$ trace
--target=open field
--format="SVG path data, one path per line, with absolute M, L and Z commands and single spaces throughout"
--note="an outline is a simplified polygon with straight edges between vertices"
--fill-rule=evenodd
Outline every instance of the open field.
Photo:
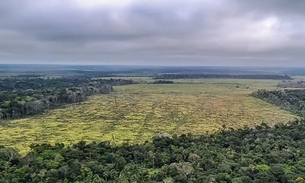
M 276 89 L 276 85 L 279 81 L 267 80 L 216 79 L 200 79 L 198 80 L 176 80 L 181 84 L 164 85 L 144 84 L 115 87 L 115 92 L 111 94 L 94 96 L 90 97 L 88 101 L 78 104 L 67 105 L 66 107 L 50 111 L 46 114 L 2 123 L 0 127 L 1 133 L 0 140 L 0 144 L 17 148 L 23 153 L 29 150 L 28 146 L 33 143 L 50 143 L 63 142 L 68 144 L 77 142 L 81 140 L 90 141 L 101 141 L 108 140 L 115 144 L 119 144 L 123 142 L 140 143 L 146 140 L 150 140 L 153 135 L 159 132 L 166 132 L 170 134 L 179 134 L 190 133 L 197 134 L 210 133 L 220 129 L 224 124 L 228 127 L 239 128 L 243 127 L 244 125 L 253 126 L 262 122 L 272 125 L 279 122 L 287 122 L 292 120 L 297 117 L 288 112 L 265 102 L 251 97 L 248 94 L 258 89 Z

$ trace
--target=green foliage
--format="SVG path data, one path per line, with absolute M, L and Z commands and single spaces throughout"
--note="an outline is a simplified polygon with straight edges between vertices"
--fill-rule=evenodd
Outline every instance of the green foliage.
M 118 85 L 131 84 L 133 80 L 126 80 L 120 79 L 116 80 L 112 79 L 107 80 L 101 79 L 92 79 L 85 77 L 71 77 L 69 78 L 46 79 L 36 78 L 7 78 L 0 81 L 0 120 L 19 118 L 34 114 L 39 114 L 53 108 L 69 103 L 78 103 L 84 101 L 88 96 L 96 94 L 105 94 L 113 91 L 112 85 Z
M 168 80 L 157 80 L 152 83 L 154 84 L 172 84 L 175 82 Z
M 271 91 L 265 90 L 259 90 L 256 92 L 252 93 L 252 96 L 266 101 L 279 106 L 293 113 L 302 117 L 305 117 L 305 90 L 296 89 L 290 90 L 287 89 L 283 90 L 275 90 Z
M 190 79 L 209 78 L 225 78 L 244 79 L 267 79 L 282 80 L 284 79 L 289 80 L 293 79 L 291 77 L 287 75 L 283 75 L 261 74 L 246 74 L 248 75 L 240 74 L 200 74 L 180 73 L 176 74 L 162 74 L 154 78 L 157 79 Z
M 300 132 L 305 131 L 305 120 L 298 120 L 289 124 L 279 124 L 272 128 L 263 124 L 254 129 L 223 130 L 214 134 L 197 136 L 191 135 L 174 136 L 170 138 L 165 136 L 154 138 L 152 142 L 147 142 L 141 145 L 131 145 L 125 144 L 118 146 L 113 146 L 108 142 L 98 142 L 87 143 L 83 141 L 66 147 L 62 144 L 51 145 L 47 144 L 31 144 L 32 151 L 24 156 L 20 156 L 15 149 L 0 147 L 0 182 L 44 182 L 48 183 L 55 182 L 93 183 L 116 182 L 190 182 L 199 183 L 203 182 L 244 183 L 277 182 L 281 183 L 298 182 L 304 182 L 305 172 L 304 168 L 305 164 L 305 134 Z M 294 138 L 294 133 L 301 133 L 299 138 Z
M 270 166 L 263 164 L 261 165 L 256 165 L 257 170 L 261 172 L 268 172 L 270 170 Z

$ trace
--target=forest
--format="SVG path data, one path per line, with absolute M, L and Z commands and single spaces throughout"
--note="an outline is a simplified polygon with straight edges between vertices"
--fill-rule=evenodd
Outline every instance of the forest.
M 175 82 L 168 80 L 156 80 L 152 83 L 155 84 L 172 84 Z
M 291 90 L 287 89 L 283 90 L 272 90 L 270 91 L 262 89 L 263 90 L 258 90 L 258 91 L 251 94 L 251 95 L 255 97 L 266 101 L 281 107 L 293 113 L 302 117 L 305 117 L 305 90 L 303 89 L 297 89 Z
M 277 86 L 283 88 L 305 88 L 305 82 L 303 81 L 288 81 L 284 80 L 277 85 Z
M 44 144 L 31 144 L 32 151 L 23 157 L 13 149 L 0 147 L 0 182 L 6 183 L 29 182 L 63 182 L 79 182 L 91 183 L 114 182 L 182 182 L 234 183 L 255 183 L 278 182 L 283 183 L 304 182 L 305 172 L 305 133 L 305 120 L 298 120 L 288 124 L 277 124 L 273 128 L 264 123 L 253 128 L 235 129 L 225 127 L 216 133 L 197 136 L 190 134 L 170 137 L 164 133 L 154 136 L 153 141 L 138 145 L 130 145 L 126 143 L 119 146 L 113 146 L 108 142 L 96 142 L 88 143 L 84 141 L 68 146 L 58 143 L 54 145 Z
M 162 74 L 158 76 L 155 77 L 155 79 L 191 79 L 210 78 L 224 78 L 233 79 L 231 78 L 240 79 L 270 79 L 285 80 L 289 80 L 293 79 L 289 76 L 285 74 L 284 75 L 264 74 L 244 74 L 240 75 L 232 74 L 187 74 L 179 73 L 177 74 Z
M 85 100 L 87 96 L 98 94 L 105 94 L 113 91 L 113 86 L 131 84 L 133 80 L 113 79 L 98 79 L 83 77 L 46 78 L 48 79 L 38 78 L 27 77 L 23 78 L 6 78 L 0 81 L 0 120 L 7 119 L 12 119 L 24 117 L 30 115 L 42 113 L 48 110 L 65 104 L 81 102 Z

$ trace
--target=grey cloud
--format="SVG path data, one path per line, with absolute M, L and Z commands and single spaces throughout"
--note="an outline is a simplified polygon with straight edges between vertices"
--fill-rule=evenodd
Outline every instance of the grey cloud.
M 261 1 L 251 0 L 247 1 L 241 0 L 220 0 L 216 1 L 210 0 L 201 1 L 197 0 L 155 1 L 143 1 L 137 0 L 123 7 L 111 6 L 99 6 L 88 8 L 79 7 L 73 0 L 10 0 L 0 4 L 0 62 L 40 63 L 38 62 L 59 63 L 130 64 L 201 65 L 288 65 L 292 63 L 305 66 L 302 61 L 305 55 L 304 51 L 305 47 L 305 2 L 299 0 L 293 1 L 289 0 L 271 0 Z

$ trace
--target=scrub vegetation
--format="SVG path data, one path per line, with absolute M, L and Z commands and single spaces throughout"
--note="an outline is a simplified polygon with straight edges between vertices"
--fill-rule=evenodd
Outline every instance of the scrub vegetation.
M 87 101 L 80 103 L 67 105 L 61 108 L 52 110 L 44 114 L 21 119 L 6 121 L 2 121 L 0 129 L 2 133 L 0 137 L 0 144 L 11 147 L 17 148 L 23 154 L 30 150 L 29 146 L 33 143 L 60 143 L 71 144 L 80 141 L 110 141 L 112 145 L 118 145 L 127 142 L 133 144 L 142 143 L 159 133 L 167 134 L 170 136 L 191 133 L 194 135 L 209 134 L 213 133 L 224 127 L 241 128 L 245 126 L 253 127 L 263 122 L 271 126 L 278 123 L 286 123 L 293 120 L 298 117 L 290 113 L 264 101 L 251 97 L 250 94 L 260 88 L 275 89 L 278 82 L 273 80 L 252 80 L 230 79 L 200 79 L 196 80 L 182 79 L 180 80 L 175 80 L 175 84 L 139 84 L 120 86 L 115 86 L 112 94 L 90 96 Z

